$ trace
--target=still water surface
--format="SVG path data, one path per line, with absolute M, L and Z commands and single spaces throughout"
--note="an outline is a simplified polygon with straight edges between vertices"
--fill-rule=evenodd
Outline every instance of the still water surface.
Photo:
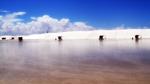
M 0 84 L 150 84 L 150 40 L 141 40 L 137 42 L 132 40 L 117 40 L 102 41 L 92 40 L 68 40 L 59 42 L 57 41 L 52 41 L 44 40 L 46 41 L 34 40 L 24 40 L 23 42 L 13 41 L 0 41 Z

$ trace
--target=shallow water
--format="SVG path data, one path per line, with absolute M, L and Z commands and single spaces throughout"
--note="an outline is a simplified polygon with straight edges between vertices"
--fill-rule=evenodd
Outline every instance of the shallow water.
M 130 40 L 109 40 L 105 41 L 91 40 L 66 40 L 58 42 L 59 41 L 50 41 L 46 40 L 42 41 L 38 40 L 24 40 L 23 42 L 13 41 L 0 41 L 0 84 L 150 84 L 150 40 L 142 40 L 138 41 Z

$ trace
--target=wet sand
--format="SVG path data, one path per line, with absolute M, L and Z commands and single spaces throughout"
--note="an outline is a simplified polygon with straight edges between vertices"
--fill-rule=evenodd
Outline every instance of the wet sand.
M 0 41 L 0 84 L 150 84 L 150 53 L 149 40 L 142 40 L 138 42 L 130 41 L 106 41 L 100 42 L 96 40 L 91 40 L 77 41 L 71 40 L 73 41 L 63 41 L 59 42 L 55 41 L 40 41 L 34 40 L 32 41 L 25 41 L 21 42 L 13 41 Z

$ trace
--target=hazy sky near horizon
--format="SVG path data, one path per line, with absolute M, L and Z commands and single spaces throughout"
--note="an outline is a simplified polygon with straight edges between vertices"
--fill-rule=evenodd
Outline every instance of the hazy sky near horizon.
M 53 32 L 71 30 L 80 30 L 99 29 L 112 29 L 115 27 L 122 26 L 132 28 L 149 28 L 150 26 L 150 1 L 148 0 L 1 0 L 0 3 L 0 32 L 4 34 L 10 33 L 23 33 L 24 31 L 28 31 L 27 34 L 32 33 L 42 33 L 47 31 L 49 32 Z

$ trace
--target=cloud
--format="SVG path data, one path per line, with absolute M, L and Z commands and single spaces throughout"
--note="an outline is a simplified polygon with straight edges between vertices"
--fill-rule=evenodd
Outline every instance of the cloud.
M 44 15 L 37 17 L 30 17 L 30 21 L 26 22 L 19 16 L 23 16 L 27 13 L 25 12 L 16 12 L 10 13 L 10 12 L 3 15 L 0 15 L 0 35 L 15 35 L 32 34 L 43 33 L 52 32 L 56 32 L 73 31 L 84 31 L 97 29 L 99 29 L 92 26 L 88 25 L 84 22 L 79 21 L 75 22 L 70 21 L 70 19 L 66 18 L 59 19 L 51 17 L 48 15 Z M 134 29 L 131 27 L 125 27 L 125 26 L 123 23 L 122 25 L 112 28 L 113 29 Z M 142 27 L 136 27 L 136 29 L 140 29 Z M 146 29 L 149 27 L 143 27 L 142 28 Z M 105 28 L 100 28 L 103 29 Z
M 17 17 L 20 16 L 21 16 L 27 13 L 23 12 L 15 12 L 13 13 L 4 15 L 3 17 L 2 15 L 0 20 L 4 23 L 12 22 L 13 23 L 14 22 L 18 22 L 23 20 Z
M 91 26 L 90 26 L 83 22 L 72 22 L 67 18 L 58 19 L 48 16 L 50 15 L 45 15 L 37 17 L 30 17 L 31 19 L 31 21 L 27 22 L 23 22 L 23 18 L 22 20 L 19 16 L 22 16 L 26 14 L 26 12 L 16 12 L 7 14 L 4 15 L 0 15 L 0 33 L 3 34 L 17 35 L 18 34 L 32 34 L 39 33 L 54 32 L 71 31 L 76 31 L 91 30 L 95 28 Z
M 4 13 L 8 13 L 9 11 L 8 10 L 4 10 L 0 9 L 0 12 Z
M 0 33 L 3 34 L 14 34 L 18 32 L 17 31 L 13 31 L 15 28 L 16 24 L 20 23 L 20 22 L 24 20 L 21 19 L 17 17 L 20 16 L 21 16 L 27 13 L 23 12 L 13 12 L 15 13 L 7 14 L 2 16 L 1 14 L 0 19 Z M 14 32 L 15 33 L 13 33 L 13 32 Z

